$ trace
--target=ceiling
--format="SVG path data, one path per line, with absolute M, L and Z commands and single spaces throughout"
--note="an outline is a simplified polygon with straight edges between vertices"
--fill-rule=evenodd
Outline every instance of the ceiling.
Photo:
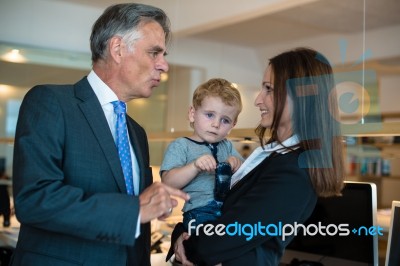
M 188 28 L 181 32 L 174 32 L 174 35 L 216 42 L 225 43 L 256 49 L 263 46 L 304 39 L 327 34 L 338 34 L 343 35 L 363 32 L 365 19 L 365 30 L 371 30 L 389 26 L 400 25 L 400 0 L 319 0 L 268 14 L 257 14 L 246 16 L 246 19 L 224 18 L 224 23 L 208 23 L 206 27 L 199 26 Z M 53 66 L 43 66 L 28 64 L 17 64 L 0 61 L 0 80 L 7 84 L 24 87 L 28 87 L 32 84 L 47 83 L 66 83 L 76 80 L 86 74 L 87 70 L 67 70 Z M 84 5 L 102 9 L 117 2 L 114 0 L 52 0 Z M 379 61 L 378 64 L 392 67 L 396 73 L 400 73 L 400 57 Z M 136 1 L 163 7 L 169 4 L 180 4 L 180 0 L 165 2 L 165 0 L 140 0 Z M 221 14 L 225 14 L 224 10 L 220 10 Z M 17 76 L 12 73 L 19 73 Z
M 265 46 L 266 43 L 273 44 L 299 39 L 308 38 L 328 34 L 349 34 L 363 31 L 364 11 L 363 0 L 323 0 L 292 8 L 268 15 L 231 25 L 196 34 L 193 37 L 254 47 L 258 47 Z M 367 0 L 366 11 L 365 28 L 368 30 L 400 24 L 400 0 Z
M 364 10 L 365 12 L 365 30 L 371 30 L 400 24 L 400 0 L 319 0 L 308 3 L 273 13 L 260 15 L 254 12 L 253 16 L 247 16 L 245 20 L 238 20 L 233 18 L 223 23 L 216 23 L 212 26 L 203 27 L 204 30 L 199 30 L 198 26 L 192 33 L 190 29 L 185 30 L 185 36 L 195 38 L 256 48 L 270 44 L 274 44 L 294 40 L 335 33 L 340 34 L 349 34 L 357 32 L 362 32 L 364 28 Z M 110 5 L 117 2 L 114 0 L 57 0 L 101 8 L 105 8 Z M 148 3 L 154 5 L 162 7 L 166 5 L 165 0 L 140 0 L 136 2 Z M 179 5 L 179 1 L 169 1 L 174 4 Z M 220 10 L 221 14 L 225 14 L 224 10 Z M 181 34 L 178 32 L 173 34 Z

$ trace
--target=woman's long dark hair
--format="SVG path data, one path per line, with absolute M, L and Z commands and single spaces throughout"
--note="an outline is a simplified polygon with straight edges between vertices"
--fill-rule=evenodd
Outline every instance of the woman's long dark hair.
M 297 48 L 278 55 L 270 59 L 269 63 L 274 77 L 274 114 L 271 127 L 267 128 L 258 125 L 256 133 L 260 140 L 261 145 L 275 141 L 281 143 L 277 133 L 288 94 L 293 102 L 293 111 L 292 115 L 293 127 L 293 133 L 299 137 L 300 142 L 299 146 L 303 151 L 299 157 L 299 165 L 304 168 L 308 168 L 314 188 L 319 196 L 326 196 L 339 195 L 343 187 L 343 181 L 345 175 L 343 157 L 343 146 L 338 118 L 338 111 L 334 79 L 332 68 L 326 58 L 316 51 L 308 48 Z M 266 130 L 268 130 L 269 139 L 265 140 Z

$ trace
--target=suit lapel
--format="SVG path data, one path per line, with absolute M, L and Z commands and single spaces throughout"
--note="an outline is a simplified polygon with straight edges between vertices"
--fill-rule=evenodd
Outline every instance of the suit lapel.
M 120 166 L 120 162 L 117 149 L 114 142 L 112 135 L 105 117 L 103 114 L 103 110 L 97 98 L 89 84 L 86 77 L 75 84 L 75 95 L 83 101 L 79 104 L 79 107 L 86 118 L 88 123 L 91 128 L 109 164 L 118 187 L 122 192 L 127 193 L 122 170 Z
M 137 137 L 137 135 L 134 127 L 130 117 L 128 116 L 127 115 L 127 120 L 128 132 L 132 147 L 135 153 L 136 158 L 138 162 L 140 174 L 139 185 L 139 193 L 144 190 L 144 171 L 141 169 L 146 169 L 144 164 L 143 157 L 143 151 L 141 150 L 141 146 Z
M 255 167 L 241 179 L 236 183 L 234 184 L 229 192 L 229 193 L 233 193 L 238 190 L 242 188 L 244 186 L 246 186 L 253 183 L 255 181 L 255 177 L 254 179 L 253 175 L 256 170 L 257 172 L 260 167 L 264 167 L 264 164 L 268 161 L 270 157 L 268 157 L 261 161 L 260 164 Z

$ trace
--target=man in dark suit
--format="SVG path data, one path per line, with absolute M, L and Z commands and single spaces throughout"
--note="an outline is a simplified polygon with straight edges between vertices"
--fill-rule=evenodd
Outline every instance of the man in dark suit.
M 147 136 L 143 128 L 127 115 L 126 120 L 130 150 L 133 190 L 127 192 L 124 176 L 116 143 L 116 116 L 112 103 L 117 101 L 125 103 L 133 99 L 150 97 L 153 89 L 160 84 L 160 74 L 169 70 L 165 59 L 166 45 L 170 31 L 168 18 L 162 10 L 151 6 L 131 3 L 110 6 L 93 25 L 91 43 L 93 68 L 89 75 L 73 85 L 42 85 L 32 88 L 25 97 L 20 110 L 15 139 L 13 177 L 15 208 L 17 217 L 21 224 L 17 246 L 13 258 L 12 265 L 150 265 L 150 220 L 157 218 L 165 218 L 178 203 L 171 196 L 189 199 L 186 194 L 160 183 L 152 183 L 152 174 L 150 165 Z

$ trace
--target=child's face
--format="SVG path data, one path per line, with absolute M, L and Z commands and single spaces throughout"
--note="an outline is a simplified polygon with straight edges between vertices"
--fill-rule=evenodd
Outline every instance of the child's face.
M 237 106 L 231 106 L 227 105 L 218 97 L 206 97 L 202 102 L 201 106 L 196 109 L 193 107 L 190 108 L 189 113 L 189 120 L 193 123 L 194 131 L 194 138 L 198 141 L 205 141 L 209 143 L 213 143 L 218 142 L 224 139 L 235 125 L 236 121 L 239 111 Z

